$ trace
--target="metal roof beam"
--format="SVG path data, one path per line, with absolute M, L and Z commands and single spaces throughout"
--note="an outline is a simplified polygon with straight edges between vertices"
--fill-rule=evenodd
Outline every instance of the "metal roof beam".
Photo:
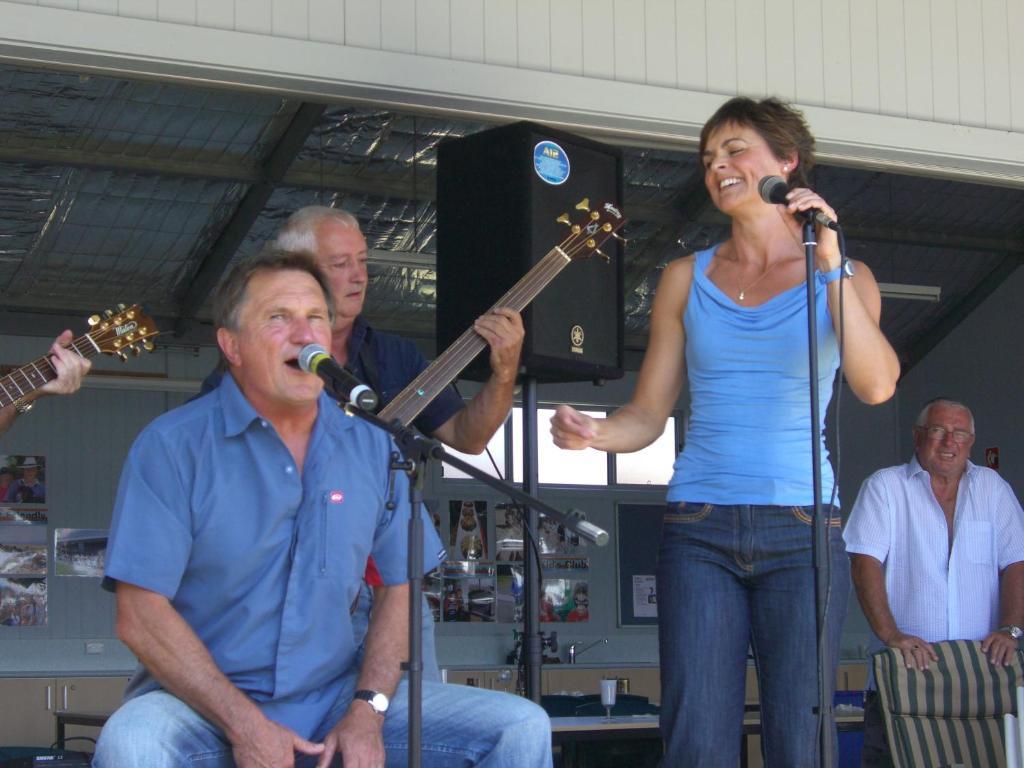
M 1024 251 L 1005 256 L 990 273 L 956 304 L 940 319 L 908 345 L 903 361 L 901 379 L 918 363 L 922 360 L 945 338 L 996 290 L 1018 268 L 1024 263 Z
M 325 108 L 323 104 L 303 102 L 268 156 L 261 170 L 261 180 L 251 185 L 199 268 L 181 301 L 178 321 L 175 330 L 176 335 L 183 333 L 229 265 L 236 251 L 304 144 L 310 133 L 319 121 Z

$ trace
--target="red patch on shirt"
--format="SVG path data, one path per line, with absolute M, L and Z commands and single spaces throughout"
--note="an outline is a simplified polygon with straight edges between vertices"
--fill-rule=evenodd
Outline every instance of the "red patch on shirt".
M 334 504 L 341 504 L 344 500 L 344 496 L 342 492 L 338 490 L 329 492 L 329 501 Z

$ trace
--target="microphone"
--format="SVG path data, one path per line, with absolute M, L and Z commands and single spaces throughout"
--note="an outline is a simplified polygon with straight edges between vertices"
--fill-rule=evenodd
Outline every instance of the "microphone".
M 378 395 L 369 387 L 363 383 L 331 357 L 323 347 L 317 344 L 307 344 L 300 352 L 298 358 L 299 367 L 304 371 L 317 374 L 340 400 L 363 410 L 374 410 L 378 403 Z
M 603 529 L 589 522 L 585 518 L 585 513 L 581 510 L 574 508 L 570 508 L 567 512 L 567 517 L 573 518 L 575 530 L 582 536 L 599 546 L 603 546 L 607 544 L 609 539 L 609 534 Z
M 789 191 L 789 185 L 781 176 L 771 175 L 762 178 L 758 185 L 758 190 L 761 197 L 766 203 L 784 205 L 788 204 L 786 196 Z M 811 215 L 819 225 L 838 231 L 838 224 L 819 209 L 811 209 L 803 213 Z

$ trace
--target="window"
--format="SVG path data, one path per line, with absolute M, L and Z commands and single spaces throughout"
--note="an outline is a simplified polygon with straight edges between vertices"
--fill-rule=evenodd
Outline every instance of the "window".
M 608 466 L 606 453 L 592 449 L 580 451 L 561 450 L 554 445 L 550 432 L 550 420 L 555 411 L 551 408 L 538 408 L 537 417 L 538 441 L 538 482 L 542 484 L 577 485 L 608 485 Z M 513 482 L 521 483 L 523 478 L 522 445 L 522 408 L 513 408 L 512 426 Z M 603 418 L 606 414 L 601 411 L 582 411 L 586 414 L 598 418 Z
M 506 471 L 505 431 L 506 425 L 502 425 L 488 443 L 487 450 L 478 455 L 465 454 L 449 447 L 445 448 L 446 452 L 476 467 L 492 477 L 503 477 Z M 470 479 L 469 475 L 451 466 L 442 464 L 442 476 L 446 479 Z M 501 472 L 500 476 L 496 473 L 488 454 L 489 450 Z

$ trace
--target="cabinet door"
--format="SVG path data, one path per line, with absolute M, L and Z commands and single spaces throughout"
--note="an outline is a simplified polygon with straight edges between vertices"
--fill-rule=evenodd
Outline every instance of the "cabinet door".
M 8 746 L 49 747 L 55 740 L 55 724 L 52 714 L 52 709 L 56 703 L 55 680 L 51 678 L 0 678 L 0 744 Z
M 57 678 L 55 689 L 55 703 L 60 708 L 78 712 L 103 713 L 112 713 L 121 703 L 129 677 L 77 677 L 73 678 Z M 79 725 L 67 725 L 65 729 L 66 748 L 83 751 L 92 751 L 92 744 L 99 737 L 100 727 Z M 50 727 L 55 730 L 55 722 Z
M 57 678 L 57 708 L 74 711 L 95 712 L 112 712 L 120 705 L 129 677 L 83 677 Z
M 493 690 L 514 694 L 516 691 L 516 670 L 512 667 L 506 667 L 494 670 L 488 670 L 485 675 L 484 682 L 485 686 Z

